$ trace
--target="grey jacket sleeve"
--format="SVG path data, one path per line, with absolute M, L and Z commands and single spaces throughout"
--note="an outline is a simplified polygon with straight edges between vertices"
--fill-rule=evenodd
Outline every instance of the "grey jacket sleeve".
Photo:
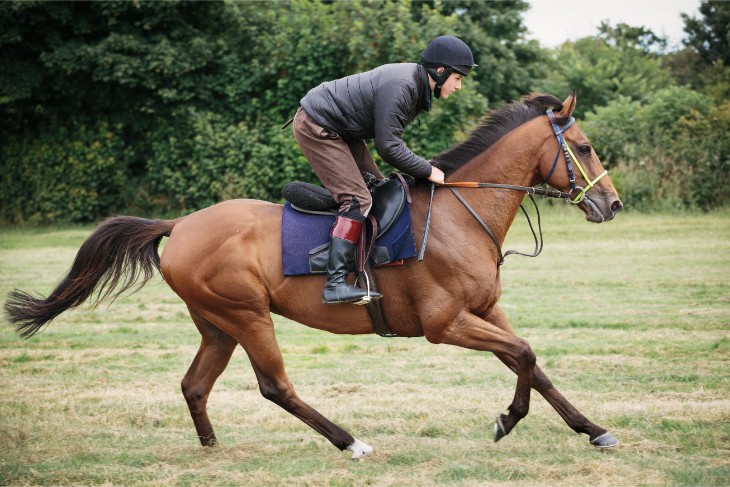
M 376 92 L 374 102 L 374 136 L 376 151 L 384 161 L 399 170 L 417 178 L 429 178 L 432 168 L 429 162 L 412 152 L 405 144 L 402 139 L 403 130 L 409 121 L 407 114 L 413 111 L 413 108 L 417 102 L 415 90 L 411 85 L 394 82 L 390 82 Z

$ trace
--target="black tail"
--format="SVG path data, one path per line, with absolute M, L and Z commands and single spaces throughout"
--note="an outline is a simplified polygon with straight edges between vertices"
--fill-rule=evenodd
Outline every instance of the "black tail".
M 24 338 L 28 338 L 39 332 L 41 328 L 66 310 L 80 305 L 96 292 L 94 306 L 110 296 L 114 299 L 139 282 L 134 292 L 145 285 L 159 269 L 160 261 L 158 246 L 163 236 L 169 236 L 175 221 L 145 219 L 125 216 L 108 218 L 88 237 L 79 250 L 72 266 L 68 273 L 47 298 L 39 299 L 17 289 L 9 293 L 9 298 L 5 305 L 5 311 L 10 322 L 16 326 L 16 331 Z

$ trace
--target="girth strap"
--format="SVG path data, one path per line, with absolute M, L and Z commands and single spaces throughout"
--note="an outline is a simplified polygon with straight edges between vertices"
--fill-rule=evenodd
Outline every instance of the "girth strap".
M 370 263 L 369 257 L 378 235 L 378 227 L 376 219 L 372 214 L 368 216 L 369 225 L 363 225 L 362 233 L 359 242 L 357 269 L 358 276 L 356 280 L 356 284 L 369 292 L 373 291 L 380 292 L 374 272 Z M 365 305 L 371 320 L 373 332 L 382 337 L 395 337 L 399 336 L 391 330 L 384 312 L 381 298 L 368 301 Z M 367 230 L 368 226 L 372 229 L 369 236 Z
M 400 336 L 393 332 L 389 325 L 383 309 L 382 301 L 386 298 L 372 300 L 364 305 L 370 316 L 373 332 L 382 337 L 396 337 Z M 369 262 L 365 267 L 364 272 L 366 273 L 370 288 L 373 291 L 380 292 L 377 283 L 375 275 Z

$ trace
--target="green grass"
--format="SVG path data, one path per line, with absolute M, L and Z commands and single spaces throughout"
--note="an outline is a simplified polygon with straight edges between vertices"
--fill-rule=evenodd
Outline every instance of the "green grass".
M 335 336 L 276 317 L 274 321 L 290 378 L 303 398 L 328 417 L 376 449 L 371 457 L 355 463 L 302 423 L 260 396 L 253 373 L 243 352 L 238 350 L 212 392 L 208 408 L 221 445 L 213 450 L 200 448 L 179 384 L 196 351 L 200 339 L 180 301 L 159 278 L 138 293 L 93 310 L 85 308 L 63 314 L 38 336 L 24 342 L 4 321 L 0 327 L 0 485 L 263 485 L 320 486 L 647 485 L 730 486 L 730 212 L 701 215 L 623 215 L 609 224 L 587 225 L 576 210 L 551 207 L 544 216 L 545 250 L 536 260 L 510 256 L 502 269 L 503 306 L 520 336 L 527 338 L 554 384 L 588 417 L 609 429 L 623 443 L 609 452 L 592 449 L 584 436 L 574 435 L 540 396 L 534 395 L 529 415 L 499 444 L 492 441 L 493 418 L 507 407 L 514 392 L 515 377 L 492 355 L 451 347 L 430 345 L 423 339 Z M 91 228 L 4 230 L 0 238 L 0 300 L 14 287 L 46 295 L 67 269 Z M 521 216 L 509 236 L 506 248 L 531 249 Z

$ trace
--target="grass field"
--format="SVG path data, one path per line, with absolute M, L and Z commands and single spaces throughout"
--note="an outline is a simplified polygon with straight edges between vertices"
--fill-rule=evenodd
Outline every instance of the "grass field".
M 606 452 L 589 447 L 587 437 L 574 434 L 540 396 L 534 393 L 530 414 L 502 442 L 492 442 L 493 418 L 510 404 L 516 378 L 493 355 L 429 344 L 423 339 L 334 336 L 276 317 L 277 330 L 290 377 L 302 397 L 329 418 L 375 448 L 372 456 L 354 462 L 309 428 L 260 396 L 251 367 L 240 349 L 210 395 L 209 412 L 221 444 L 215 449 L 200 448 L 179 384 L 198 347 L 198 336 L 182 304 L 159 279 L 138 293 L 96 310 L 82 309 L 63 314 L 40 335 L 23 342 L 3 319 L 0 328 L 0 485 L 62 485 L 429 486 L 542 485 L 559 486 L 730 485 L 730 211 L 701 215 L 621 215 L 615 222 L 599 225 L 586 224 L 577 210 L 554 207 L 544 217 L 546 247 L 539 259 L 509 257 L 503 268 L 503 306 L 520 336 L 527 338 L 554 384 L 589 418 L 610 430 L 622 444 Z M 15 287 L 46 295 L 68 268 L 79 245 L 91 230 L 87 228 L 4 230 L 0 236 L 0 297 Z M 506 246 L 530 250 L 523 219 L 519 218 Z

